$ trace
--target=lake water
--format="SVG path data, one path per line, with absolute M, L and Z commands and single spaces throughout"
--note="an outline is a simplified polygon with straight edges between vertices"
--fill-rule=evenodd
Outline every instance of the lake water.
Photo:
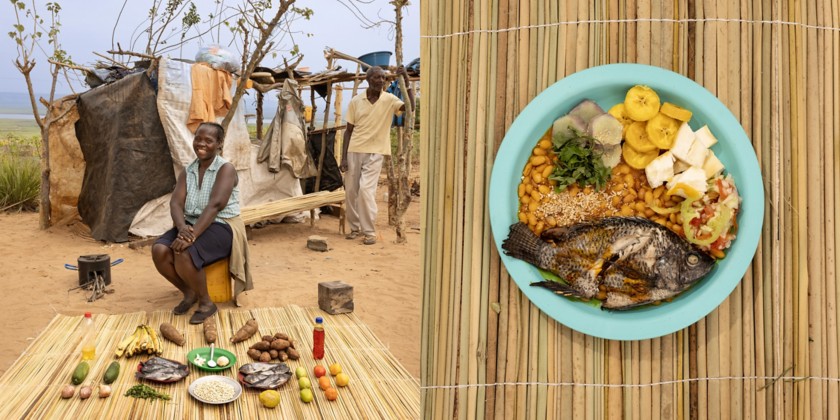
M 0 113 L 0 119 L 24 120 L 32 120 L 34 123 L 34 118 L 32 114 L 4 114 Z

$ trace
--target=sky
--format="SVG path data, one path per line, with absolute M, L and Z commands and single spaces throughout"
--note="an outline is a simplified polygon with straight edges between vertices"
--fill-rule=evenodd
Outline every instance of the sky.
M 65 51 L 69 53 L 74 63 L 91 68 L 98 61 L 105 61 L 92 53 L 106 54 L 112 47 L 111 38 L 114 31 L 114 41 L 119 42 L 123 49 L 129 49 L 133 32 L 144 24 L 153 0 L 102 1 L 82 0 L 57 1 L 61 6 L 60 16 L 62 25 L 59 39 Z M 300 19 L 292 23 L 292 30 L 298 33 L 293 37 L 304 57 L 300 65 L 317 72 L 326 68 L 326 61 L 323 56 L 324 48 L 329 47 L 352 56 L 357 56 L 376 51 L 394 51 L 394 34 L 390 23 L 368 29 L 338 0 L 298 0 L 294 6 L 312 8 L 314 16 L 308 21 Z M 12 30 L 15 19 L 11 3 L 5 0 L 0 6 L 0 92 L 26 92 L 24 79 L 14 66 L 14 60 L 17 55 L 14 43 L 7 33 Z M 403 27 L 404 44 L 404 59 L 406 63 L 419 56 L 420 48 L 419 25 L 419 0 L 411 2 L 404 14 Z M 386 0 L 364 0 L 370 4 L 355 2 L 362 14 L 370 20 L 394 19 L 393 6 Z M 50 80 L 46 56 L 40 52 L 36 55 L 37 65 L 32 75 L 36 92 L 48 92 Z M 215 43 L 209 35 L 200 40 L 194 40 L 180 50 L 169 53 L 172 58 L 194 59 L 200 46 Z M 194 0 L 203 18 L 215 2 L 210 0 Z M 283 62 L 279 59 L 266 58 L 262 64 L 269 67 L 281 67 Z M 67 83 L 60 77 L 59 94 L 71 93 Z M 40 15 L 47 16 L 44 0 L 35 0 Z M 288 37 L 280 41 L 280 48 L 287 49 L 294 45 Z M 355 71 L 356 65 L 343 60 L 338 63 L 346 69 Z M 87 85 L 75 85 L 76 92 L 87 90 Z M 141 53 L 145 47 L 138 44 L 134 50 Z M 115 24 L 123 6 L 125 6 L 115 31 Z M 235 0 L 228 0 L 226 4 L 233 5 Z M 392 55 L 391 64 L 396 64 Z M 34 0 L 27 0 L 28 5 Z

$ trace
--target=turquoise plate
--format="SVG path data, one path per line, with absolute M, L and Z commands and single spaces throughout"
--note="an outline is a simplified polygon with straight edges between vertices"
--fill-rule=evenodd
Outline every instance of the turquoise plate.
M 681 75 L 661 68 L 635 64 L 612 64 L 592 68 L 575 73 L 553 84 L 531 101 L 511 125 L 497 153 L 491 176 L 489 199 L 490 224 L 496 245 L 507 271 L 530 301 L 555 320 L 577 331 L 601 338 L 621 340 L 639 340 L 663 336 L 691 325 L 711 312 L 726 299 L 744 275 L 756 251 L 764 216 L 764 195 L 762 178 L 755 152 L 741 125 L 727 108 L 711 93 L 695 82 Z M 668 101 L 693 111 L 689 124 L 694 130 L 707 124 L 719 141 L 712 148 L 734 180 L 742 199 L 742 206 L 738 218 L 738 234 L 727 254 L 706 277 L 671 301 L 621 312 L 602 310 L 586 303 L 573 301 L 529 284 L 542 278 L 535 266 L 504 254 L 500 244 L 508 235 L 510 226 L 517 221 L 518 202 L 517 189 L 522 171 L 537 141 L 557 118 L 567 113 L 583 99 L 593 99 L 605 110 L 624 99 L 627 90 L 637 84 L 648 85 L 658 93 L 662 102 Z

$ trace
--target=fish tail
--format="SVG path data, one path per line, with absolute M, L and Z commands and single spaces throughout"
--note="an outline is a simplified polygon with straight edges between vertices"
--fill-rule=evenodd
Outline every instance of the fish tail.
M 530 283 L 530 286 L 535 286 L 544 288 L 549 290 L 553 292 L 558 295 L 569 297 L 573 297 L 577 298 L 586 299 L 580 292 L 576 290 L 565 284 L 560 283 L 555 281 L 542 281 Z
M 540 261 L 540 255 L 543 248 L 546 244 L 535 234 L 529 228 L 526 224 L 520 222 L 515 224 L 511 225 L 508 238 L 503 241 L 502 247 L 507 255 L 524 261 L 541 268 Z

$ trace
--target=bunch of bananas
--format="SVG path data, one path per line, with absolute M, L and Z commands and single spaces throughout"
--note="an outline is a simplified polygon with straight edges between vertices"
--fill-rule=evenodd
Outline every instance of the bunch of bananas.
M 134 332 L 119 343 L 114 355 L 118 358 L 124 355 L 128 357 L 140 354 L 159 355 L 162 353 L 162 343 L 158 335 L 154 329 L 144 324 L 137 326 Z

